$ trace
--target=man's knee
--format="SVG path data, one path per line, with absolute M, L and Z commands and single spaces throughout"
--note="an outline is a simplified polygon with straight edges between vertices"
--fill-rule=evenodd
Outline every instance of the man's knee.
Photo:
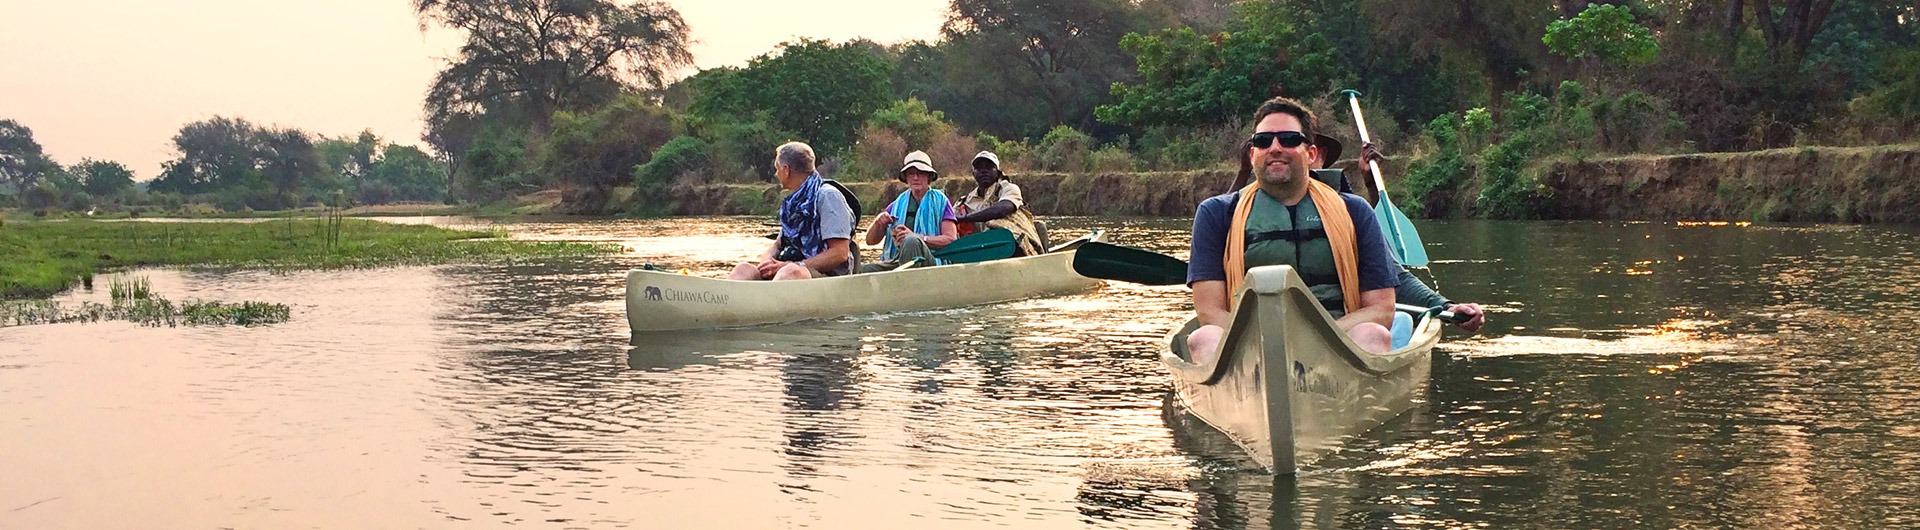
M 1213 360 L 1217 358 L 1224 329 L 1218 326 L 1205 325 L 1190 333 L 1187 338 L 1188 353 L 1189 361 L 1195 364 L 1202 365 L 1210 364 Z
M 740 280 L 756 280 L 761 279 L 759 269 L 752 263 L 742 263 L 737 265 L 729 275 L 729 279 Z
M 1382 353 L 1392 350 L 1392 339 L 1390 330 L 1376 323 L 1366 322 L 1355 326 L 1349 330 L 1349 335 L 1356 344 L 1371 352 Z
M 773 279 L 776 280 L 787 280 L 812 279 L 812 270 L 798 263 L 788 263 L 780 268 Z

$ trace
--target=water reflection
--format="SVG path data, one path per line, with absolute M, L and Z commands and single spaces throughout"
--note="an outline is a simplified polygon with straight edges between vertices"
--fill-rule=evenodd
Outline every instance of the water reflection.
M 1088 294 L 960 309 L 857 317 L 766 328 L 633 336 L 625 329 L 622 273 L 645 261 L 715 274 L 764 246 L 759 217 L 684 220 L 500 223 L 449 218 L 426 222 L 510 231 L 514 237 L 614 241 L 635 251 L 606 259 L 281 274 L 143 270 L 163 297 L 267 300 L 295 306 L 294 321 L 266 328 L 149 329 L 117 324 L 0 328 L 0 520 L 0 528 L 106 527 L 137 517 L 161 527 L 861 527 L 1372 528 L 1919 527 L 1920 515 L 1920 349 L 1913 344 L 1920 265 L 1914 229 L 1811 226 L 1679 226 L 1649 223 L 1422 223 L 1442 292 L 1496 308 L 1485 335 L 1443 342 L 1426 402 L 1291 479 L 1269 478 L 1224 437 L 1171 408 L 1155 341 L 1191 308 L 1184 288 L 1110 284 Z M 1119 241 L 1184 256 L 1186 220 L 1061 219 L 1059 231 L 1111 226 Z M 68 300 L 103 299 L 104 293 L 73 292 Z

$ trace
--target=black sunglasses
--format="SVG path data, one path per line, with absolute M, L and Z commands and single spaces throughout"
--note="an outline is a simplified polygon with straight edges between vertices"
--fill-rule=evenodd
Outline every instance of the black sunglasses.
M 1278 132 L 1256 132 L 1247 140 L 1251 146 L 1264 149 L 1270 147 L 1276 139 L 1282 148 L 1293 148 L 1308 143 L 1308 136 L 1298 131 L 1282 131 Z

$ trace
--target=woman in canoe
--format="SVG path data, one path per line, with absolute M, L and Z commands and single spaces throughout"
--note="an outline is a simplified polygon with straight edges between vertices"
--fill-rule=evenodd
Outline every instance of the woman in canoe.
M 861 265 L 861 273 L 891 270 L 917 258 L 924 265 L 938 264 L 933 255 L 933 249 L 943 248 L 958 238 L 956 216 L 947 197 L 942 191 L 931 188 L 931 183 L 939 177 L 928 155 L 922 151 L 907 153 L 897 178 L 909 186 L 888 207 L 875 216 L 866 233 L 866 245 L 884 244 L 881 262 Z

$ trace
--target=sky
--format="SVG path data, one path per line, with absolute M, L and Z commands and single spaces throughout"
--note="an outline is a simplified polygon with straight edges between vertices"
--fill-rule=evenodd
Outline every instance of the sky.
M 143 181 L 157 176 L 162 163 L 177 156 L 170 139 L 185 124 L 218 116 L 243 118 L 260 125 L 295 128 L 332 138 L 368 129 L 390 142 L 422 145 L 421 101 L 429 82 L 460 43 L 460 34 L 444 30 L 422 32 L 408 0 L 335 0 L 315 3 L 286 0 L 189 0 L 171 3 L 146 0 L 91 0 L 83 2 L 0 1 L 0 119 L 12 119 L 31 129 L 35 138 L 57 162 L 70 165 L 87 158 L 122 162 Z M 948 0 L 670 0 L 691 28 L 696 67 L 738 66 L 782 43 L 802 37 L 840 41 L 861 37 L 884 43 L 936 38 L 947 9 Z

